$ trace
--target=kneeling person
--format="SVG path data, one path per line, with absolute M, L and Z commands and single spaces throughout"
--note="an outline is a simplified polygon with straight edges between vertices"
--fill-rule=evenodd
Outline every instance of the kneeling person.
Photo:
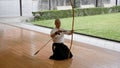
M 52 47 L 53 53 L 52 57 L 51 55 L 50 58 L 51 59 L 58 60 L 62 60 L 66 59 L 71 58 L 73 57 L 72 53 L 71 53 L 69 48 L 64 44 L 64 34 L 71 35 L 73 32 L 73 30 L 69 31 L 65 30 L 60 28 L 61 24 L 60 20 L 58 19 L 56 19 L 55 22 L 55 28 L 51 31 L 50 36 L 52 37 L 53 43 Z

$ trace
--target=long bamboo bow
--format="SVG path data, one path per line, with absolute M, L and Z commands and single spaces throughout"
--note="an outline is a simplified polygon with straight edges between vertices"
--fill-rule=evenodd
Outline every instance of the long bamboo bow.
M 70 0 L 70 1 L 72 8 L 72 19 L 73 17 L 72 22 L 72 30 L 74 30 L 74 5 L 73 0 Z M 70 50 L 71 50 L 73 42 L 73 35 L 72 33 L 71 37 Z M 69 51 L 68 58 L 70 56 L 70 52 Z

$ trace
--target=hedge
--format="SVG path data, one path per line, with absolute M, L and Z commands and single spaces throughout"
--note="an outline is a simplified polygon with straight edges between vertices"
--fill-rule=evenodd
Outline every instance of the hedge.
M 72 10 L 50 10 L 48 11 L 44 11 L 32 12 L 33 16 L 34 16 L 35 20 L 45 20 L 49 19 L 62 18 L 72 17 Z M 87 8 L 83 9 L 77 8 L 74 9 L 75 13 L 75 17 L 82 16 L 96 15 L 101 14 L 113 13 L 120 12 L 120 6 L 113 6 L 115 7 L 106 8 L 102 8 L 98 7 L 94 8 Z

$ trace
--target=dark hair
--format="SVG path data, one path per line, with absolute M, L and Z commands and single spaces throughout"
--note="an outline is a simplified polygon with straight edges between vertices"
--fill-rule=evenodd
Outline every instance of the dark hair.
M 55 24 L 57 21 L 61 21 L 60 20 L 58 17 L 56 20 L 55 18 Z

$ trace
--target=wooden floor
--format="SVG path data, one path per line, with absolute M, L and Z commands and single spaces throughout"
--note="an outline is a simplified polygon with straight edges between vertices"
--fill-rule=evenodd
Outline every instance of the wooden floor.
M 45 47 L 36 55 L 32 55 L 41 47 L 50 39 L 49 35 L 41 33 L 36 33 L 31 31 L 25 30 L 10 26 L 2 24 L 0 24 L 0 68 L 120 68 L 120 53 L 97 47 L 89 45 L 82 43 L 76 42 L 74 41 L 73 45 L 72 50 L 71 50 L 74 56 L 72 59 L 59 61 L 51 60 L 49 58 L 50 55 L 52 55 L 51 44 L 52 46 L 52 41 Z M 69 40 L 65 40 L 65 44 L 69 45 L 68 46 L 68 48 L 70 44 L 69 44 L 70 42 Z

